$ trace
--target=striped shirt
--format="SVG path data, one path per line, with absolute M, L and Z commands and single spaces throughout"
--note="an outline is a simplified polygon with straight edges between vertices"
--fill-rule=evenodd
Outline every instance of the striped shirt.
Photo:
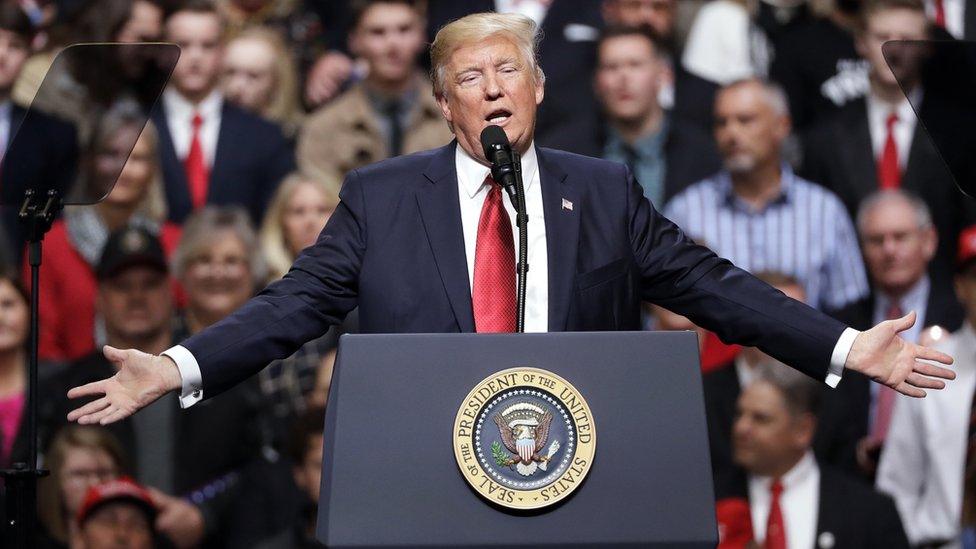
M 672 199 L 666 206 L 664 214 L 679 225 L 690 237 L 749 272 L 775 271 L 795 277 L 806 289 L 807 303 L 822 310 L 838 309 L 865 296 L 868 291 L 868 284 L 857 239 L 850 219 L 840 200 L 825 188 L 795 176 L 791 169 L 783 165 L 780 194 L 757 211 L 734 194 L 730 175 L 724 171 L 693 185 Z

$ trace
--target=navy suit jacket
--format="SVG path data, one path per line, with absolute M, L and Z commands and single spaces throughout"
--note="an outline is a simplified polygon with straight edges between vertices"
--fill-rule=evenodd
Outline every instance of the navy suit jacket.
M 205 397 L 210 397 L 253 374 L 274 359 L 288 356 L 306 341 L 320 335 L 358 305 L 362 332 L 474 332 L 474 325 L 459 204 L 454 142 L 440 148 L 384 161 L 349 173 L 341 193 L 341 203 L 314 245 L 302 252 L 289 273 L 227 318 L 182 343 L 200 364 Z M 547 240 L 549 331 L 640 330 L 640 301 L 653 301 L 687 316 L 731 342 L 755 346 L 820 380 L 826 376 L 830 355 L 845 325 L 787 297 L 687 238 L 678 227 L 658 213 L 644 197 L 641 188 L 624 165 L 540 147 L 538 154 Z M 561 207 L 563 198 L 573 203 L 572 210 Z
M 295 168 L 294 155 L 291 146 L 275 124 L 243 110 L 225 100 L 221 112 L 221 120 L 213 165 L 210 170 L 207 204 L 237 205 L 246 209 L 256 225 L 260 223 L 267 205 L 281 180 Z M 159 148 L 169 220 L 181 224 L 193 211 L 185 169 L 175 150 L 162 101 L 154 109 L 152 118 L 159 134 Z

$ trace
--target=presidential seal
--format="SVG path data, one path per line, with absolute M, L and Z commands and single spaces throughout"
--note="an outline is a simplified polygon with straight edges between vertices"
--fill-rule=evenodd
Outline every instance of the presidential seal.
M 464 478 L 481 496 L 498 505 L 513 509 L 538 509 L 554 504 L 571 494 L 585 478 L 592 464 L 595 449 L 596 435 L 592 414 L 581 394 L 567 381 L 549 371 L 527 367 L 519 367 L 498 372 L 481 381 L 464 399 L 454 422 L 454 449 L 456 460 Z

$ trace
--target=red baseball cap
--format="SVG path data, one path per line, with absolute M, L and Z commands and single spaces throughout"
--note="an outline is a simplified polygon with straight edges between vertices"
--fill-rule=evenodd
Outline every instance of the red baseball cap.
M 972 225 L 961 231 L 959 236 L 957 256 L 956 261 L 958 270 L 961 270 L 968 266 L 976 257 L 976 225 Z
M 141 508 L 146 514 L 151 525 L 157 513 L 157 509 L 148 490 L 128 477 L 124 476 L 111 481 L 91 487 L 86 494 L 84 501 L 77 515 L 77 523 L 81 525 L 99 508 L 109 503 L 123 501 L 132 502 Z

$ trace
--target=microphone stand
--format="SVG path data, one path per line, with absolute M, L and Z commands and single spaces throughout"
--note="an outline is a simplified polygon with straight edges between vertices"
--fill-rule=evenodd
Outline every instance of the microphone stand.
M 39 274 L 42 256 L 42 241 L 62 205 L 61 198 L 57 190 L 50 190 L 43 196 L 32 188 L 25 192 L 24 200 L 18 214 L 19 220 L 27 230 L 28 258 L 31 271 L 29 363 L 28 392 L 26 404 L 27 423 L 26 427 L 29 443 L 28 461 L 13 464 L 12 469 L 0 471 L 0 476 L 5 482 L 5 501 L 7 512 L 2 530 L 8 534 L 12 547 L 24 548 L 36 546 L 37 480 L 47 475 L 48 471 L 38 468 L 38 432 L 37 419 L 38 397 L 37 392 L 39 325 Z
M 525 317 L 527 274 L 529 267 L 527 260 L 527 221 L 527 216 L 520 155 L 516 150 L 512 152 L 516 184 L 515 201 L 516 219 L 519 235 L 519 247 L 517 265 L 517 306 L 516 333 L 525 333 Z

